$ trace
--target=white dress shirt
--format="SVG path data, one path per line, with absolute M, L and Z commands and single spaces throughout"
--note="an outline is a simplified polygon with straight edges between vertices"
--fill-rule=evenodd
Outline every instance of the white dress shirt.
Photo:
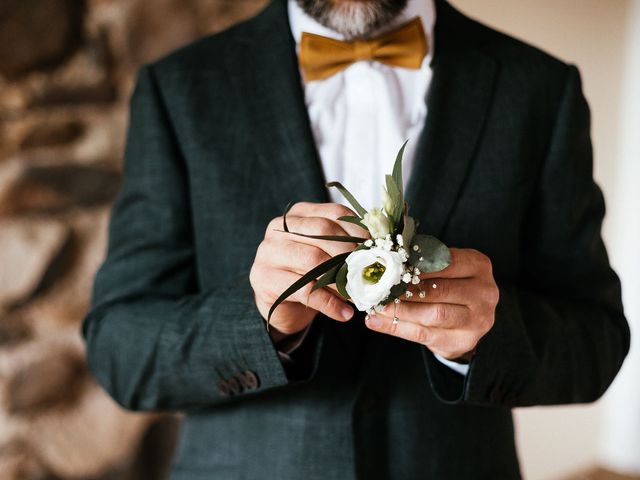
M 427 115 L 425 97 L 431 81 L 432 71 L 430 64 L 433 54 L 433 28 L 435 21 L 435 8 L 432 0 L 409 0 L 405 10 L 381 30 L 372 33 L 373 37 L 395 28 L 417 17 L 421 19 L 430 50 L 418 70 L 390 66 L 376 61 L 359 61 L 326 79 L 303 82 L 304 94 L 312 131 L 326 181 L 340 181 L 358 199 L 365 209 L 380 207 L 384 175 L 391 173 L 397 152 L 405 141 L 409 140 L 403 158 L 404 189 L 411 174 L 416 145 Z M 289 24 L 298 48 L 303 31 L 344 41 L 342 35 L 322 25 L 305 13 L 295 0 L 288 0 Z M 435 355 L 440 361 L 465 376 L 469 367 Z M 330 189 L 329 194 L 332 201 L 350 206 L 336 189 Z

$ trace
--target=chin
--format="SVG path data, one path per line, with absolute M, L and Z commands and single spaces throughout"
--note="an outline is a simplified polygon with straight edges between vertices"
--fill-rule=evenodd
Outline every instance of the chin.
M 355 39 L 367 36 L 373 31 L 389 22 L 405 8 L 407 0 L 296 0 L 305 12 L 322 24 L 341 33 L 348 39 Z

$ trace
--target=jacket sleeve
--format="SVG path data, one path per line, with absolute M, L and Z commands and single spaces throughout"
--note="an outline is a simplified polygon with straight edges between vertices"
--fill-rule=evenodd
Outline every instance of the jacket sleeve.
M 484 405 L 519 406 L 589 402 L 599 398 L 614 379 L 629 349 L 630 333 L 623 311 L 620 281 L 610 265 L 601 234 L 605 205 L 601 190 L 593 180 L 589 109 L 582 92 L 580 76 L 576 66 L 570 65 L 547 156 L 541 168 L 537 191 L 525 222 L 527 227 L 521 253 L 522 271 L 517 285 L 497 281 L 500 295 L 493 328 L 480 342 L 466 378 L 442 368 L 425 347 L 423 352 L 430 382 L 439 399 L 446 402 Z
M 106 259 L 95 276 L 90 308 L 83 322 L 82 333 L 86 340 L 89 365 L 98 381 L 121 406 L 134 410 L 181 410 L 203 407 L 308 380 L 313 376 L 322 335 L 312 335 L 315 349 L 308 369 L 291 378 L 282 364 L 255 303 L 247 272 L 242 272 L 205 291 L 198 288 L 186 166 L 160 96 L 151 65 L 140 69 L 130 108 L 130 117 L 124 161 L 124 182 L 111 212 Z

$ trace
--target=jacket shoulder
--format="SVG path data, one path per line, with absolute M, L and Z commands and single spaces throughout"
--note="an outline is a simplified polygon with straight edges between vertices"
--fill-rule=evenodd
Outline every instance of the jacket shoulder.
M 485 54 L 493 58 L 504 69 L 515 75 L 529 76 L 529 83 L 537 78 L 541 81 L 559 81 L 564 82 L 572 64 L 566 62 L 541 48 L 537 47 L 497 29 L 489 26 L 458 11 L 448 3 L 442 2 L 440 9 L 445 16 L 450 18 L 447 22 L 447 27 L 454 28 L 457 32 L 456 36 L 460 44 L 467 47 L 471 45 L 482 50 Z
M 273 14 L 273 5 L 268 5 L 253 16 L 216 33 L 210 34 L 171 52 L 147 65 L 160 76 L 170 75 L 177 73 L 182 74 L 195 70 L 200 70 L 205 66 L 210 71 L 217 71 L 223 69 L 224 57 L 221 53 L 225 52 L 237 42 L 249 39 L 258 34 L 269 20 L 268 16 Z

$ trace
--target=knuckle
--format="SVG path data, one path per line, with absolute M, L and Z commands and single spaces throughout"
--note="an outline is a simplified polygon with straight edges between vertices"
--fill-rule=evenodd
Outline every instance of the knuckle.
M 265 279 L 270 277 L 272 272 L 262 264 L 254 264 L 249 274 L 250 285 L 256 294 L 263 296 L 272 294 L 271 289 L 274 285 L 270 282 L 265 282 Z
M 436 325 L 440 325 L 444 324 L 447 318 L 448 314 L 446 306 L 443 304 L 435 304 L 433 311 L 433 320 Z
M 313 203 L 311 202 L 303 201 L 299 201 L 294 203 L 289 211 L 290 212 L 294 212 L 298 213 L 303 212 L 308 210 L 312 207 Z
M 498 304 L 500 297 L 499 289 L 498 288 L 494 286 L 494 287 L 490 289 L 490 296 L 489 301 L 492 306 L 494 306 Z
M 481 298 L 483 309 L 489 312 L 493 311 L 498 302 L 499 298 L 499 293 L 497 288 L 489 287 L 484 289 Z
M 330 294 L 327 292 L 321 292 L 325 294 L 324 295 L 323 303 L 326 310 L 326 311 L 331 312 L 337 312 L 339 309 L 339 301 L 334 295 Z
M 437 284 L 437 288 L 433 289 L 432 287 L 432 290 L 437 298 L 444 298 L 448 296 L 450 294 L 451 286 L 450 282 L 449 282 L 445 280 L 440 280 Z
M 256 251 L 256 255 L 254 261 L 256 263 L 268 265 L 272 264 L 275 259 L 274 254 L 278 252 L 277 247 L 277 242 L 272 239 L 264 239 L 259 245 Z
M 494 315 L 490 314 L 483 317 L 480 323 L 480 330 L 484 333 L 485 333 L 492 329 L 495 322 Z
M 300 288 L 298 292 L 299 292 L 300 297 L 306 301 L 307 298 L 312 294 L 312 290 L 313 286 L 311 283 L 307 283 L 307 284 Z
M 252 287 L 258 284 L 257 279 L 259 277 L 258 270 L 259 267 L 254 263 L 249 273 L 249 280 Z
M 479 265 L 480 265 L 485 268 L 491 268 L 491 261 L 488 256 L 478 250 L 474 250 L 474 254 Z
M 430 336 L 429 332 L 426 328 L 422 327 L 418 327 L 416 331 L 415 336 L 415 341 L 420 344 L 426 345 L 429 341 L 430 340 Z
M 266 228 L 265 237 L 272 233 L 274 230 L 282 226 L 283 217 L 279 216 L 281 217 L 276 217 L 269 221 Z
M 331 220 L 326 218 L 322 218 L 318 220 L 319 226 L 319 234 L 324 235 L 337 235 L 341 233 L 339 227 Z
M 469 352 L 474 349 L 477 343 L 477 339 L 476 336 L 465 336 L 459 341 L 459 345 L 458 346 L 460 351 L 465 352 L 463 353 Z
M 307 267 L 312 268 L 316 267 L 327 259 L 327 254 L 323 252 L 317 248 L 310 249 L 306 249 L 305 258 Z
M 337 218 L 341 216 L 350 215 L 354 214 L 353 213 L 350 209 L 345 206 L 341 204 L 335 203 L 331 203 L 329 209 L 329 213 L 332 217 Z

